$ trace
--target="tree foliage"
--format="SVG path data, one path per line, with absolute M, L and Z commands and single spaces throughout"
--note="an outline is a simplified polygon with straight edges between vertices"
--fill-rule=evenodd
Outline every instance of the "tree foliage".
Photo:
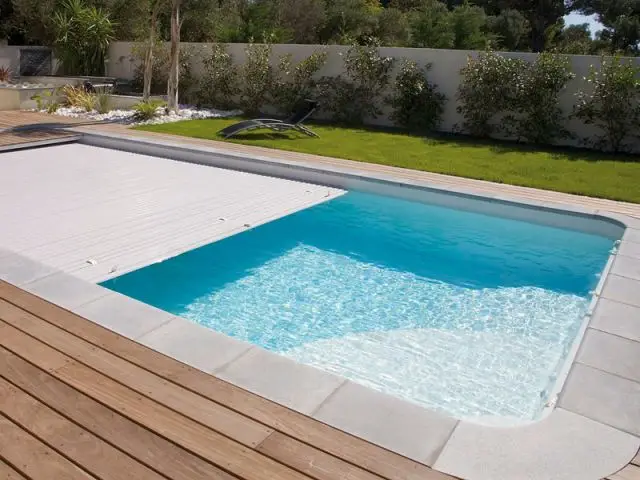
M 488 44 L 495 49 L 511 51 L 538 51 L 551 50 L 569 53 L 584 53 L 617 52 L 633 55 L 640 55 L 640 2 L 636 0 L 185 0 L 181 10 L 181 40 L 191 42 L 249 43 L 253 39 L 268 37 L 274 42 L 283 43 L 406 46 L 439 48 L 482 49 Z M 61 0 L 0 0 L 0 35 L 6 35 L 13 43 L 50 44 L 55 37 L 51 12 Z M 150 14 L 147 5 L 151 0 L 85 0 L 86 4 L 107 11 L 115 24 L 114 35 L 118 40 L 140 40 L 140 31 L 146 31 Z M 564 26 L 563 16 L 572 11 L 596 15 L 605 28 L 596 38 L 585 34 L 581 26 Z M 171 33 L 171 9 L 167 6 L 158 15 L 158 39 L 168 40 Z
M 109 44 L 113 39 L 114 25 L 110 18 L 108 13 L 94 6 L 88 6 L 81 0 L 64 0 L 61 5 L 54 13 L 52 18 L 55 37 L 54 46 L 57 56 L 66 74 L 87 75 L 103 75 L 105 68 L 105 60 Z

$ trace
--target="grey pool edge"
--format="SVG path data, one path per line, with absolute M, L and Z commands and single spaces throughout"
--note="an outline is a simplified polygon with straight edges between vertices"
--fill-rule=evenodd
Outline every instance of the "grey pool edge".
M 352 185 L 371 183 L 386 190 L 407 185 L 436 197 L 450 196 L 455 201 L 480 200 L 489 205 L 518 209 L 525 206 L 571 219 L 580 227 L 596 219 L 602 220 L 604 231 L 594 232 L 614 236 L 624 230 L 624 235 L 595 296 L 596 306 L 586 325 L 585 338 L 573 362 L 556 407 L 540 421 L 517 427 L 489 426 L 455 419 L 312 368 L 218 333 L 101 287 L 45 266 L 8 251 L 0 251 L 0 278 L 14 284 L 108 328 L 195 367 L 343 430 L 452 475 L 470 479 L 600 479 L 620 469 L 632 459 L 640 445 L 640 372 L 640 333 L 633 323 L 635 316 L 640 321 L 640 273 L 633 269 L 636 261 L 640 265 L 640 219 L 570 207 L 566 209 L 552 205 L 499 197 L 486 199 L 465 191 L 450 191 L 431 185 L 371 175 L 344 168 L 308 167 L 270 159 L 250 158 L 215 149 L 119 138 L 111 135 L 85 134 L 79 142 L 86 144 L 306 181 L 327 184 L 327 178 L 341 182 L 343 188 L 359 188 Z M 625 329 L 616 323 L 621 311 L 632 320 Z

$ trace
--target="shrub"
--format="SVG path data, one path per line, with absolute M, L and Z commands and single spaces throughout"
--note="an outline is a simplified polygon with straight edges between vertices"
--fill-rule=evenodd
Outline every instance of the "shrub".
M 234 97 L 240 93 L 238 69 L 233 62 L 233 57 L 228 53 L 226 45 L 214 44 L 210 55 L 204 59 L 205 72 L 199 84 L 198 103 L 212 106 L 216 108 L 225 109 L 233 108 L 235 106 Z
M 95 94 L 94 108 L 98 113 L 103 114 L 108 113 L 111 109 L 111 99 L 108 94 L 103 92 L 104 93 L 99 93 Z
M 394 65 L 394 59 L 390 57 L 382 57 L 376 47 L 368 46 L 352 46 L 344 56 L 344 65 L 345 75 L 331 78 L 326 77 L 321 80 L 319 87 L 322 105 L 330 114 L 335 121 L 352 124 L 362 123 L 368 118 L 377 118 L 382 112 L 379 105 L 384 93 L 390 82 L 391 72 Z
M 61 62 L 65 74 L 96 75 L 104 75 L 105 61 L 108 50 L 109 44 L 114 38 L 115 25 L 111 20 L 108 13 L 94 6 L 87 5 L 81 0 L 62 0 L 60 8 L 53 13 L 52 20 L 53 29 L 56 36 L 54 46 L 57 59 Z
M 405 60 L 395 80 L 395 91 L 389 102 L 394 110 L 390 118 L 398 125 L 414 131 L 428 131 L 435 130 L 441 122 L 446 96 L 438 92 L 433 84 L 427 79 L 427 72 L 431 67 L 430 63 L 423 70 L 415 62 Z
M 66 99 L 66 104 L 72 107 L 82 108 L 88 112 L 94 110 L 96 105 L 96 95 L 87 91 L 80 87 L 76 87 L 69 85 L 67 85 L 62 88 L 62 93 Z
M 11 69 L 5 66 L 0 66 L 0 82 L 2 82 L 6 83 L 10 81 L 12 76 Z
M 311 55 L 294 66 L 292 63 L 291 55 L 285 55 L 280 58 L 278 69 L 271 98 L 273 104 L 280 113 L 287 114 L 291 113 L 302 100 L 315 96 L 317 83 L 314 77 L 327 61 L 327 52 L 321 51 L 312 53 Z
M 135 110 L 134 119 L 138 121 L 145 121 L 150 120 L 154 118 L 160 114 L 159 109 L 162 107 L 166 106 L 166 102 L 159 101 L 155 100 L 151 100 L 147 101 L 142 101 L 138 103 L 133 106 L 134 112 Z
M 246 46 L 245 53 L 246 57 L 245 62 L 239 69 L 239 73 L 241 81 L 241 87 L 239 103 L 245 114 L 252 115 L 258 114 L 268 102 L 271 93 L 274 87 L 275 76 L 273 68 L 270 63 L 272 48 L 270 44 L 259 44 L 251 43 Z
M 166 44 L 162 43 L 154 47 L 154 59 L 152 72 L 151 91 L 151 95 L 163 95 L 167 93 L 167 86 L 170 63 L 170 53 L 169 48 Z M 197 85 L 191 69 L 192 53 L 184 48 L 180 50 L 179 67 L 179 93 L 181 102 L 188 103 L 194 99 L 194 87 Z M 144 81 L 144 48 L 138 46 L 133 49 L 133 57 L 138 60 L 138 64 L 134 71 L 132 83 L 132 88 L 137 91 L 142 92 Z
M 461 70 L 462 79 L 458 91 L 457 96 L 459 103 L 457 110 L 464 118 L 462 128 L 474 136 L 483 137 L 488 137 L 501 131 L 499 118 L 511 109 L 514 96 L 514 89 L 521 73 L 527 67 L 524 61 L 506 58 L 493 52 L 489 51 L 480 54 L 477 58 L 469 57 L 467 65 Z
M 602 131 L 601 135 L 589 142 L 595 148 L 614 152 L 631 151 L 633 148 L 631 140 L 640 138 L 640 67 L 636 67 L 631 61 L 626 61 L 616 56 L 609 59 L 602 57 L 600 70 L 592 66 L 588 75 L 585 79 L 586 84 L 577 94 L 577 102 L 575 106 L 573 115 L 588 125 L 594 125 Z
M 565 128 L 566 118 L 559 104 L 558 96 L 565 89 L 568 82 L 575 77 L 570 68 L 570 63 L 567 57 L 549 53 L 541 53 L 533 64 L 528 64 L 518 72 L 518 77 L 515 84 L 511 108 L 512 112 L 504 118 L 505 132 L 509 136 L 535 143 L 552 143 L 557 139 L 570 137 L 570 132 Z
M 44 90 L 39 93 L 34 95 L 30 98 L 36 102 L 36 107 L 38 111 L 44 110 L 51 114 L 56 112 L 60 106 L 56 99 L 59 93 L 57 89 L 52 89 L 50 90 Z

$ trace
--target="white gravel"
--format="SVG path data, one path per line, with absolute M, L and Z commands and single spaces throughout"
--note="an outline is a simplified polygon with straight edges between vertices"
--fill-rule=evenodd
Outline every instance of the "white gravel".
M 134 121 L 135 110 L 113 110 L 105 114 L 101 114 L 96 111 L 87 112 L 81 108 L 75 107 L 61 107 L 53 114 L 59 116 L 77 118 L 98 121 L 114 121 L 120 123 L 125 123 L 131 125 L 145 125 L 169 123 L 186 120 L 212 118 L 221 118 L 240 115 L 242 112 L 238 110 L 228 111 L 224 111 L 212 109 L 198 109 L 186 106 L 180 108 L 178 113 L 173 112 L 167 113 L 164 107 L 157 108 L 157 117 L 150 120 L 142 121 Z

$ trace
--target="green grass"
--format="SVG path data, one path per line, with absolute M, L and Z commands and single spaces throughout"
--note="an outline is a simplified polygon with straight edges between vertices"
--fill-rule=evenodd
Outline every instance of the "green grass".
M 297 133 L 280 134 L 257 131 L 241 134 L 231 142 L 392 166 L 570 193 L 640 203 L 640 162 L 638 158 L 611 155 L 575 149 L 543 149 L 510 143 L 484 142 L 453 136 L 427 138 L 386 130 L 313 125 L 320 138 L 310 138 Z M 221 140 L 215 133 L 238 120 L 232 119 L 205 119 L 150 126 L 136 127 L 142 130 L 206 139 Z

